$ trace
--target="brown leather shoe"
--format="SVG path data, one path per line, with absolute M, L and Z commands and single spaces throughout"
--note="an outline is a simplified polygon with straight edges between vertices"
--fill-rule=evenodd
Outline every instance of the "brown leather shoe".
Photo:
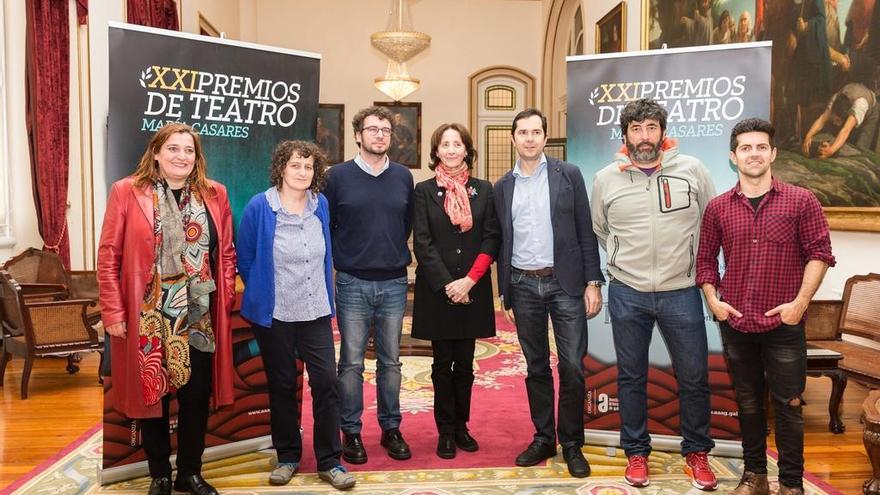
M 778 495 L 804 495 L 804 490 L 800 487 L 788 487 L 780 483 L 779 486 Z
M 769 485 L 767 477 L 767 474 L 758 474 L 745 470 L 738 486 L 729 495 L 769 495 Z

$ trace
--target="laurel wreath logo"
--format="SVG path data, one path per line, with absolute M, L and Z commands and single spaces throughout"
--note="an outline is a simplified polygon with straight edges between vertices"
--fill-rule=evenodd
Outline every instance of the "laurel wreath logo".
M 596 88 L 590 93 L 589 100 L 589 101 L 591 105 L 595 106 L 594 99 L 598 97 L 599 95 L 599 90 L 600 89 Z
M 153 68 L 149 67 L 147 69 L 141 72 L 139 81 L 141 86 L 146 89 L 146 84 L 152 77 L 152 69 Z

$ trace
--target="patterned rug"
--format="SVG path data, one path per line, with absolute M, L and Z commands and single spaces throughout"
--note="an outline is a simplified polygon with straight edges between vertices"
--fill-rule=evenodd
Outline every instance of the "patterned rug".
M 583 494 L 596 495 L 643 495 L 698 494 L 703 493 L 691 486 L 683 474 L 680 456 L 655 451 L 650 457 L 651 485 L 640 490 L 627 485 L 621 480 L 626 459 L 620 454 L 613 457 L 607 456 L 604 448 L 584 447 L 594 474 L 582 480 L 569 477 L 560 454 L 543 465 L 530 468 L 505 467 L 460 469 L 421 469 L 402 471 L 357 471 L 358 486 L 351 492 L 378 495 L 506 495 L 517 494 L 540 495 Z M 120 495 L 145 494 L 150 480 L 143 478 L 103 487 L 97 485 L 96 474 L 101 461 L 101 431 L 96 428 L 75 442 L 57 459 L 37 468 L 22 480 L 0 491 L 2 495 L 10 494 L 65 495 L 106 493 Z M 297 474 L 288 486 L 275 487 L 268 485 L 268 474 L 275 457 L 271 450 L 233 457 L 205 464 L 203 474 L 225 495 L 246 495 L 264 493 L 338 493 L 314 474 Z M 711 463 L 721 481 L 717 493 L 726 493 L 736 486 L 742 466 L 739 459 L 713 457 Z M 805 494 L 837 494 L 841 493 L 809 475 L 805 481 Z M 776 463 L 771 459 L 771 493 L 775 492 Z
M 433 396 L 430 378 L 430 357 L 403 357 L 401 407 L 404 416 L 401 428 L 413 451 L 413 459 L 402 462 L 389 459 L 379 445 L 379 429 L 376 423 L 375 382 L 375 360 L 368 360 L 365 375 L 365 402 L 363 439 L 370 458 L 367 464 L 351 467 L 359 482 L 353 492 L 380 495 L 448 494 L 453 495 L 502 494 L 557 495 L 570 493 L 599 495 L 703 493 L 691 486 L 683 471 L 683 460 L 677 453 L 654 452 L 650 457 L 651 485 L 638 491 L 621 480 L 626 461 L 620 449 L 586 446 L 584 452 L 592 466 L 592 476 L 584 479 L 571 478 L 560 455 L 532 468 L 515 467 L 512 460 L 531 440 L 532 430 L 523 383 L 525 367 L 513 328 L 499 318 L 498 337 L 477 341 L 474 393 L 472 408 L 471 432 L 481 443 L 480 451 L 475 453 L 460 452 L 454 460 L 441 460 L 434 453 L 437 435 L 433 420 Z M 102 487 L 97 484 L 97 471 L 100 464 L 102 431 L 98 425 L 64 450 L 0 493 L 61 495 L 98 493 L 144 494 L 150 479 L 141 478 Z M 225 494 L 286 493 L 331 493 L 336 491 L 315 476 L 315 462 L 311 447 L 311 412 L 310 394 L 304 393 L 303 412 L 304 452 L 300 471 L 286 487 L 274 487 L 268 484 L 268 474 L 276 458 L 271 450 L 245 454 L 204 464 L 203 475 Z M 742 460 L 711 456 L 711 462 L 720 482 L 718 493 L 725 493 L 734 488 L 742 471 Z M 840 493 L 808 474 L 805 487 L 808 494 Z M 771 475 L 775 481 L 776 465 L 771 458 Z

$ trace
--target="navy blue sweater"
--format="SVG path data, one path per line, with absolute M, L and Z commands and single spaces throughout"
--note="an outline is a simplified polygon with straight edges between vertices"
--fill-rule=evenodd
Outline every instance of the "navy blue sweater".
M 406 268 L 412 260 L 407 241 L 411 232 L 412 214 L 413 178 L 408 169 L 392 161 L 387 169 L 377 177 L 364 172 L 354 161 L 350 160 L 332 167 L 329 171 L 327 185 L 323 192 L 329 201 L 333 259 L 335 269 L 365 280 L 387 280 L 407 276 Z

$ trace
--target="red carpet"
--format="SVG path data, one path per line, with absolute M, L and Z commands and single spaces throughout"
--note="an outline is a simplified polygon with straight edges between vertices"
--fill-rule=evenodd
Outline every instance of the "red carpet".
M 480 444 L 480 450 L 474 453 L 459 451 L 457 457 L 448 461 L 435 455 L 437 433 L 433 417 L 433 395 L 430 380 L 430 357 L 403 357 L 401 402 L 403 413 L 401 430 L 414 456 L 408 461 L 398 461 L 390 458 L 379 444 L 381 431 L 376 420 L 374 361 L 368 361 L 365 374 L 363 427 L 362 436 L 369 458 L 367 464 L 347 466 L 354 471 L 373 471 L 500 467 L 514 467 L 514 458 L 531 442 L 534 429 L 530 420 L 524 382 L 525 374 L 525 363 L 518 345 L 514 327 L 499 314 L 496 319 L 498 332 L 495 338 L 477 340 L 474 387 L 471 412 L 470 431 Z M 316 468 L 311 439 L 312 420 L 310 391 L 306 390 L 303 399 L 303 432 L 304 451 L 301 464 L 301 472 L 314 472 Z

